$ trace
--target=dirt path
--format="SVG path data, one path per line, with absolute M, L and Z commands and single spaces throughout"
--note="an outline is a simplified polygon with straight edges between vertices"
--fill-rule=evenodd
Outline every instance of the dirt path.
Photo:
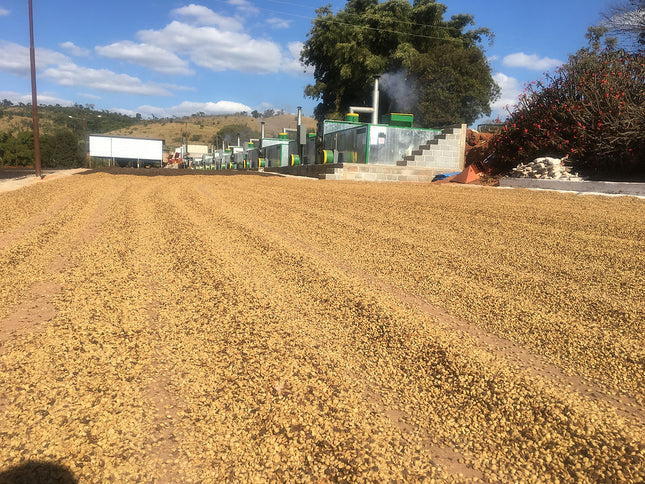
M 18 170 L 15 174 L 11 175 L 10 170 L 3 170 L 9 172 L 1 174 L 5 176 L 0 177 L 0 193 L 14 191 L 31 185 L 53 180 L 57 178 L 69 176 L 87 171 L 87 169 L 81 168 L 75 168 L 77 169 L 55 170 L 43 170 L 41 178 L 37 178 L 33 173 L 26 170 Z
M 402 480 L 549 482 L 599 481 L 632 482 L 644 479 L 645 421 L 643 414 L 643 266 L 645 205 L 642 201 L 438 187 L 311 182 L 277 177 L 229 176 L 142 177 L 96 173 L 62 179 L 0 196 L 6 215 L 0 223 L 1 290 L 0 369 L 0 460 L 7 468 L 27 460 L 46 460 L 67 466 L 82 482 L 127 481 L 161 482 Z M 47 284 L 56 284 L 44 308 L 32 306 Z M 45 200 L 48 208 L 25 204 L 33 199 Z

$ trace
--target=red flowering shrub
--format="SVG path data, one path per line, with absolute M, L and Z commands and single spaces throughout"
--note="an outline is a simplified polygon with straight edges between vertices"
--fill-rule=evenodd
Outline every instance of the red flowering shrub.
M 645 171 L 645 57 L 641 54 L 631 54 L 621 51 L 607 50 L 600 53 L 584 50 L 574 56 L 553 74 L 528 85 L 507 121 L 506 129 L 493 140 L 495 154 L 492 164 L 495 171 L 507 171 L 520 163 L 541 156 L 569 157 L 569 162 L 582 172 L 591 175 L 595 173 L 621 175 Z

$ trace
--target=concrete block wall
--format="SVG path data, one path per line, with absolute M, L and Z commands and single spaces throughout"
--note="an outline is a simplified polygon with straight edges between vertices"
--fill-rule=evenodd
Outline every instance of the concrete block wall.
M 431 182 L 433 177 L 440 172 L 431 168 L 425 168 L 403 167 L 388 165 L 352 164 L 345 163 L 335 167 L 333 173 L 320 174 L 320 179 L 331 180 L 362 181 L 385 182 Z
M 299 176 L 311 177 L 326 180 L 363 181 L 384 182 L 416 182 L 427 183 L 431 182 L 435 175 L 446 171 L 434 168 L 418 167 L 407 167 L 388 165 L 374 165 L 358 163 L 344 163 L 340 164 L 310 165 L 283 167 L 266 167 L 263 171 Z
M 421 146 L 410 155 L 404 157 L 404 159 L 397 162 L 397 166 L 402 166 L 424 168 L 432 168 L 438 170 L 438 173 L 449 171 L 462 171 L 465 166 L 465 150 L 467 126 L 464 124 L 454 126 L 444 129 L 442 133 L 426 144 Z
M 335 174 L 335 170 L 344 165 L 340 164 L 318 164 L 316 165 L 302 165 L 296 166 L 274 167 L 266 167 L 263 171 L 290 175 L 324 179 L 326 175 Z

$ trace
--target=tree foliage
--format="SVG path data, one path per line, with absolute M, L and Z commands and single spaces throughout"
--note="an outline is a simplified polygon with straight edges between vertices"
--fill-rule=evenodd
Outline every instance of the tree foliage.
M 42 132 L 48 132 L 52 134 L 62 129 L 68 129 L 81 138 L 85 131 L 94 134 L 104 133 L 128 127 L 143 122 L 141 119 L 123 114 L 104 110 L 100 111 L 93 109 L 93 105 L 84 105 L 76 104 L 72 106 L 46 105 L 39 106 L 40 127 Z M 0 118 L 10 118 L 16 116 L 20 116 L 31 119 L 32 115 L 31 104 L 15 104 L 5 98 L 0 104 Z
M 605 43 L 605 47 L 609 49 L 615 49 L 618 44 L 618 39 L 614 37 L 608 37 L 607 34 L 610 29 L 603 25 L 589 27 L 585 36 L 589 43 L 589 49 L 595 52 L 601 51 L 603 41 Z
M 40 146 L 42 167 L 67 168 L 82 166 L 85 162 L 84 152 L 87 135 L 108 132 L 130 126 L 144 121 L 139 118 L 108 111 L 97 111 L 92 104 L 84 105 L 76 104 L 72 106 L 48 105 L 39 106 L 40 128 Z M 32 113 L 31 104 L 15 103 L 4 98 L 0 103 L 0 119 L 6 120 L 10 128 L 0 134 L 0 165 L 13 166 L 31 166 L 34 162 L 34 148 L 31 117 Z
M 83 150 L 79 144 L 76 136 L 69 130 L 60 130 L 52 135 L 45 135 L 41 136 L 41 159 L 43 166 L 59 168 L 72 168 L 82 166 L 84 162 L 84 157 Z
M 212 139 L 212 143 L 219 146 L 223 141 L 225 145 L 237 146 L 238 134 L 240 138 L 240 143 L 248 142 L 250 139 L 259 138 L 259 133 L 246 125 L 238 124 L 230 124 L 222 127 Z
M 302 51 L 301 62 L 314 68 L 315 83 L 306 87 L 305 95 L 320 101 L 314 112 L 316 119 L 341 118 L 351 105 L 371 106 L 372 77 L 387 74 L 401 74 L 395 90 L 384 83 L 380 102 L 386 111 L 411 111 L 423 126 L 439 126 L 461 122 L 471 123 L 482 114 L 490 114 L 490 104 L 499 94 L 499 89 L 492 78 L 481 44 L 484 38 L 493 38 L 488 29 L 465 30 L 475 23 L 471 15 L 456 15 L 444 21 L 446 6 L 433 0 L 415 0 L 413 4 L 406 0 L 349 0 L 344 9 L 334 14 L 329 5 L 318 9 Z M 407 106 L 411 97 L 416 101 Z
M 0 133 L 0 165 L 5 166 L 29 166 L 33 165 L 34 155 L 34 150 L 33 133 L 30 131 L 21 131 L 15 134 L 8 132 Z
M 70 130 L 60 130 L 53 134 L 44 134 L 40 136 L 40 150 L 42 166 L 52 168 L 70 168 L 82 166 L 84 161 L 83 150 L 76 135 Z M 9 131 L 0 133 L 0 166 L 32 166 L 34 162 L 34 141 L 32 131 L 21 131 L 14 133 Z

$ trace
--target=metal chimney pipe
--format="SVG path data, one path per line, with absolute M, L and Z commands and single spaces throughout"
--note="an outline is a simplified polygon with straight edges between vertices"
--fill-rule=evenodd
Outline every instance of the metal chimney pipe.
M 379 118 L 379 114 L 378 116 L 379 110 L 379 76 L 374 76 L 374 82 L 373 101 L 372 124 L 378 124 Z
M 260 138 L 261 140 L 265 138 L 265 123 L 263 120 L 261 123 L 261 133 Z
M 371 114 L 375 111 L 373 107 L 366 107 L 350 106 L 349 111 L 351 113 L 367 113 Z
M 297 139 L 297 147 L 298 155 L 301 160 L 304 160 L 303 146 L 305 142 L 305 133 L 303 132 L 302 119 L 302 107 L 298 105 L 297 110 L 297 131 L 296 135 Z

